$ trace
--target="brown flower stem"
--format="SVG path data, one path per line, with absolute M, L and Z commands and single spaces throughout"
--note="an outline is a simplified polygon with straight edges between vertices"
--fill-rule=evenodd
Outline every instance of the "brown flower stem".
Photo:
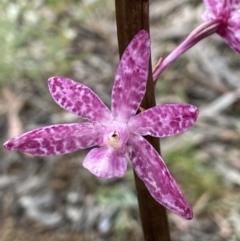
M 120 57 L 129 43 L 137 32 L 143 29 L 149 31 L 149 0 L 115 0 L 116 10 L 117 31 L 118 37 L 119 51 Z M 139 206 L 142 223 L 143 230 L 145 241 L 169 241 L 170 239 L 169 229 L 167 216 L 165 208 L 155 201 L 150 194 L 142 181 L 138 177 L 134 172 L 137 192 L 138 196 Z M 141 105 L 145 109 L 155 106 L 154 86 L 153 84 L 151 62 L 149 65 L 149 74 L 146 93 Z M 151 137 L 147 137 L 147 139 L 156 150 L 160 153 L 159 139 Z

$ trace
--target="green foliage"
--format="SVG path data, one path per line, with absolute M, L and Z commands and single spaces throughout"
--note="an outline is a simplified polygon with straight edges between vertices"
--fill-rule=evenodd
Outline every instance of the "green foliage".
M 203 162 L 199 160 L 196 156 L 197 151 L 193 149 L 185 149 L 175 152 L 171 152 L 163 158 L 167 161 L 167 165 L 172 174 L 176 179 L 178 183 L 184 191 L 189 202 L 194 203 L 202 194 L 207 193 L 211 193 L 211 196 L 216 198 L 220 194 L 221 186 L 220 177 L 211 165 L 210 161 Z
M 38 80 L 39 76 L 41 76 L 43 72 L 50 72 L 58 67 L 60 71 L 64 70 L 64 65 L 63 60 L 65 56 L 64 49 L 67 44 L 60 31 L 53 33 L 51 32 L 52 23 L 50 19 L 45 18 L 38 12 L 38 8 L 34 2 L 20 1 L 13 3 L 9 3 L 5 2 L 0 9 L 0 15 L 2 16 L 0 19 L 0 38 L 1 50 L 0 69 L 1 73 L 0 78 L 0 83 L 5 83 L 9 81 L 20 81 L 26 78 Z
M 100 202 L 101 203 L 107 206 L 112 207 L 124 209 L 133 208 L 137 208 L 138 204 L 137 200 L 136 195 L 133 194 L 132 190 L 129 189 L 128 186 L 122 187 L 124 186 L 113 186 L 109 187 L 108 185 L 101 186 L 98 190 L 97 196 Z
M 1 51 L 0 66 L 0 85 L 13 81 L 20 82 L 18 81 L 30 80 L 34 81 L 37 86 L 41 88 L 41 82 L 46 78 L 54 74 L 62 75 L 69 71 L 71 64 L 69 53 L 73 39 L 77 36 L 77 24 L 87 18 L 92 12 L 97 10 L 100 1 L 92 1 L 88 4 L 82 4 L 75 0 L 61 1 L 50 0 L 45 2 L 39 1 L 19 0 L 13 1 L 1 0 L 0 17 L 0 47 Z M 80 59 L 80 55 L 73 57 Z M 75 7 L 78 3 L 78 8 Z
M 105 185 L 99 188 L 97 193 L 98 201 L 102 204 L 108 207 L 116 208 L 118 210 L 114 224 L 114 231 L 116 240 L 129 240 L 129 235 L 135 232 L 137 226 L 138 228 L 137 222 L 135 217 L 137 216 L 138 204 L 137 197 L 129 187 L 129 183 L 124 186 L 120 185 Z

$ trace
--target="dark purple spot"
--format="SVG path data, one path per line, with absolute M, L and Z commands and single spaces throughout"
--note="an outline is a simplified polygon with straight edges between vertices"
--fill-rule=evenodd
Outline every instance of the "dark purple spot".
M 179 122 L 181 121 L 181 118 L 180 117 L 176 117 L 175 116 L 174 121 Z
M 88 103 L 90 102 L 90 100 L 89 96 L 85 95 L 82 97 L 83 102 Z
M 76 144 L 72 139 L 68 139 L 66 143 L 66 149 L 70 151 L 70 150 L 73 151 L 71 150 L 76 150 L 77 148 L 76 149 Z
M 133 51 L 134 50 L 138 48 L 138 43 L 139 42 L 135 41 L 131 43 L 133 43 L 132 46 Z
M 61 96 L 58 92 L 55 96 L 55 99 L 58 100 L 62 97 Z
M 171 121 L 170 124 L 171 128 L 177 129 L 181 128 L 179 126 L 179 122 L 173 121 Z
M 46 139 L 45 138 L 42 142 L 42 147 L 46 148 L 47 150 L 50 146 L 50 142 Z
M 5 146 L 4 144 L 4 148 L 8 149 L 12 149 L 14 146 L 13 142 L 8 142 Z
M 133 68 L 135 64 L 135 62 L 131 56 L 128 60 L 128 64 L 127 62 L 128 68 Z
M 62 141 L 58 141 L 55 143 L 56 149 L 58 152 L 61 152 L 63 148 L 63 142 Z
M 75 107 L 78 109 L 80 109 L 82 104 L 80 101 L 78 101 L 75 103 Z
M 29 149 L 40 148 L 40 143 L 34 140 L 28 140 L 27 142 L 23 143 L 20 145 L 19 146 L 20 149 L 31 148 Z
M 56 91 L 56 86 L 55 85 L 51 85 L 52 92 L 55 93 Z

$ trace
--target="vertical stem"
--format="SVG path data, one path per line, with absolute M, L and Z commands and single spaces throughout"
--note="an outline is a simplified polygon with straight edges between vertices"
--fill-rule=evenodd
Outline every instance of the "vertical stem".
M 149 0 L 115 0 L 116 10 L 117 29 L 119 49 L 120 56 L 135 34 L 142 29 L 149 31 Z M 142 181 L 138 177 L 135 172 L 134 172 L 139 204 L 140 213 L 142 221 L 142 224 L 145 241 L 170 241 L 170 238 L 168 222 L 166 211 L 166 209 L 153 199 Z M 146 93 L 141 105 L 146 109 L 155 106 L 155 100 L 151 66 L 151 62 L 150 60 L 149 69 L 149 74 Z M 151 137 L 147 137 L 147 139 L 156 150 L 160 153 L 159 139 Z

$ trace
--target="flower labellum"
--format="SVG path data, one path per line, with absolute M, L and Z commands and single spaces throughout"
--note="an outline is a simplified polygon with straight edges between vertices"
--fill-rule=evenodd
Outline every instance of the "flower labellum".
M 20 136 L 11 139 L 4 144 L 4 147 L 9 150 L 15 150 L 34 155 L 46 156 L 63 154 L 80 150 L 85 148 L 94 147 L 88 154 L 83 162 L 83 166 L 99 178 L 103 178 L 122 177 L 127 169 L 127 160 L 124 154 L 128 153 L 134 169 L 139 177 L 145 184 L 151 194 L 158 202 L 178 215 L 187 219 L 192 219 L 192 212 L 191 208 L 185 199 L 167 168 L 162 158 L 148 142 L 141 136 L 151 135 L 157 137 L 162 137 L 175 135 L 185 131 L 193 125 L 198 115 L 198 109 L 194 106 L 187 104 L 170 104 L 158 105 L 135 116 L 145 93 L 148 73 L 148 66 L 150 55 L 150 41 L 149 34 L 142 29 L 133 39 L 124 52 L 118 67 L 112 92 L 112 101 L 111 112 L 108 108 L 92 90 L 85 86 L 67 78 L 58 76 L 52 77 L 48 80 L 49 90 L 53 98 L 62 108 L 88 120 L 82 123 L 60 124 L 44 127 L 30 131 Z

